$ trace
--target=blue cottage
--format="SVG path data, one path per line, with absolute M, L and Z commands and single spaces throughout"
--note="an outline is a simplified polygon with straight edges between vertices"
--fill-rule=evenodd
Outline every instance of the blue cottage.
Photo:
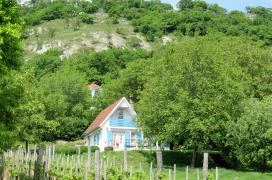
M 136 113 L 131 105 L 124 96 L 123 98 L 115 102 L 100 112 L 98 116 L 94 120 L 85 131 L 84 134 L 86 141 L 86 146 L 98 146 L 102 152 L 106 147 L 111 147 L 115 150 L 124 150 L 125 148 L 130 149 L 136 149 L 143 139 L 143 133 L 139 129 L 135 121 Z

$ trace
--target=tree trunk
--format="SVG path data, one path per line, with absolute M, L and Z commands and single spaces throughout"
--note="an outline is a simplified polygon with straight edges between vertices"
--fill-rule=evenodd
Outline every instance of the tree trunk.
M 29 144 L 27 140 L 25 142 L 25 149 L 26 147 L 25 152 L 29 153 L 28 152 L 28 148 Z
M 195 147 L 194 146 L 193 151 L 191 163 L 191 167 L 194 168 L 196 163 L 197 155 L 197 149 L 199 148 Z

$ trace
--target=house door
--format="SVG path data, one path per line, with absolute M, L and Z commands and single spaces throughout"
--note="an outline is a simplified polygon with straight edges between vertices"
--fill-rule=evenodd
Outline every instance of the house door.
M 113 145 L 114 149 L 118 149 L 116 150 L 120 149 L 118 150 L 124 149 L 125 143 L 124 145 L 125 141 L 124 133 L 118 132 L 113 132 Z

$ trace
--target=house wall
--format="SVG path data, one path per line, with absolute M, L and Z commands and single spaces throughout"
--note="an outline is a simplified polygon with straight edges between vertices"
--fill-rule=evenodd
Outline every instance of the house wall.
M 109 143 L 108 138 L 112 136 L 111 132 L 119 132 L 124 133 L 124 136 L 127 137 L 129 136 L 131 139 L 131 131 L 137 132 L 137 128 L 136 123 L 134 119 L 134 115 L 130 113 L 129 104 L 128 106 L 127 102 L 123 101 L 111 116 L 106 119 L 99 129 L 99 145 L 100 151 L 104 151 L 104 149 Z M 94 145 L 93 139 L 95 134 L 98 133 L 98 131 L 96 131 L 90 134 L 90 144 L 88 145 Z M 118 108 L 122 108 L 124 113 L 123 114 L 123 121 L 122 119 L 118 119 L 119 114 L 118 110 L 120 109 Z M 111 144 L 113 145 L 113 143 L 111 140 Z M 125 146 L 124 147 L 122 146 L 124 150 Z
M 99 146 L 101 151 L 104 151 L 104 149 L 107 145 L 107 133 L 109 125 L 109 123 L 110 122 L 106 121 L 101 128 L 101 138 L 99 144 L 100 142 Z

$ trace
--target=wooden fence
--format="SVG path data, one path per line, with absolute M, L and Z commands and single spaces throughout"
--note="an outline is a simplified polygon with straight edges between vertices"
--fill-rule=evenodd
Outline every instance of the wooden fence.
M 122 172 L 126 172 L 127 176 L 125 179 L 132 179 L 134 173 L 143 173 L 143 168 L 141 162 L 137 168 L 133 168 L 130 164 L 128 167 L 128 157 L 127 152 L 125 149 L 122 163 L 118 165 L 116 163 L 115 157 L 101 157 L 101 154 L 99 150 L 95 151 L 94 159 L 92 159 L 92 154 L 91 149 L 89 146 L 87 156 L 82 156 L 80 152 L 80 146 L 78 147 L 78 151 L 77 155 L 67 156 L 55 154 L 55 145 L 47 145 L 44 151 L 41 145 L 37 150 L 36 145 L 33 151 L 23 149 L 22 147 L 15 151 L 10 150 L 4 153 L 2 159 L 0 159 L 0 168 L 1 166 L 1 162 L 4 168 L 1 179 L 7 180 L 12 179 L 30 179 L 39 180 L 70 179 L 70 178 L 77 179 L 84 179 L 107 180 L 108 172 L 113 167 Z M 156 153 L 157 163 L 156 165 L 150 163 L 148 175 L 148 179 L 152 180 L 159 179 L 163 179 L 162 177 L 157 175 L 164 171 L 162 153 L 159 149 Z M 204 180 L 208 180 L 208 153 L 204 153 L 203 166 L 203 174 L 201 175 L 199 169 L 196 169 L 197 176 L 196 180 L 200 180 L 202 176 Z M 169 167 L 167 175 L 164 179 L 171 180 L 177 180 L 177 168 L 175 164 L 170 169 Z M 187 165 L 186 170 L 186 177 L 183 179 L 189 180 L 189 168 Z M 216 172 L 215 179 L 218 180 L 218 168 L 216 168 Z M 141 180 L 141 176 L 139 176 L 138 180 Z

